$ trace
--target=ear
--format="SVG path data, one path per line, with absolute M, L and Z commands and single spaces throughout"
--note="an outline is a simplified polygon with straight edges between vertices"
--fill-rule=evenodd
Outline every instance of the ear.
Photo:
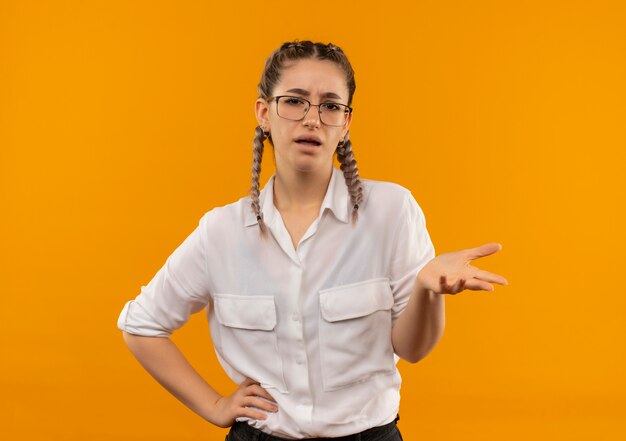
M 346 134 L 349 130 L 349 126 L 350 127 L 353 115 L 353 113 L 350 113 L 348 118 L 345 124 L 342 129 L 342 136 L 340 137 L 344 138 Z
M 269 111 L 269 104 L 264 98 L 258 98 L 255 103 L 255 112 L 258 125 L 264 127 L 268 131 L 270 130 Z

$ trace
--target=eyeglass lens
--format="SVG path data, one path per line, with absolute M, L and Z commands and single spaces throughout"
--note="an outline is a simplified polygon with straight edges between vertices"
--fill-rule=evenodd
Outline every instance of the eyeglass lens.
M 308 102 L 295 97 L 280 97 L 277 101 L 277 109 L 278 115 L 284 118 L 292 120 L 301 120 L 307 111 L 309 106 Z M 320 104 L 320 119 L 325 125 L 340 126 L 344 125 L 348 116 L 345 105 L 328 102 Z

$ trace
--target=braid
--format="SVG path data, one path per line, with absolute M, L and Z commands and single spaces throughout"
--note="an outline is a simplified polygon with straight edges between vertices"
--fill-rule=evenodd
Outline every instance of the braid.
M 337 158 L 340 163 L 340 167 L 343 172 L 350 196 L 353 207 L 352 212 L 352 224 L 354 225 L 358 218 L 358 212 L 359 204 L 361 204 L 363 195 L 363 189 L 361 181 L 358 174 L 358 170 L 352 149 L 352 144 L 348 137 L 350 133 L 347 133 L 346 136 L 338 146 L 336 150 L 337 154 Z
M 263 142 L 266 136 L 262 128 L 258 126 L 255 130 L 256 134 L 253 143 L 252 181 L 252 185 L 250 190 L 251 200 L 251 206 L 257 218 L 261 231 L 261 237 L 266 237 L 266 226 L 263 220 L 263 213 L 261 213 L 259 201 L 259 181 L 261 170 L 261 164 L 264 147 Z

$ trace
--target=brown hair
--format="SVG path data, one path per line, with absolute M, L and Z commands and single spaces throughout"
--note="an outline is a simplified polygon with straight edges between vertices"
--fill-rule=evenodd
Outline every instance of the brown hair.
M 280 75 L 285 62 L 306 59 L 329 60 L 337 64 L 345 74 L 349 95 L 347 105 L 351 105 L 356 86 L 353 69 L 342 49 L 331 43 L 325 44 L 312 42 L 307 40 L 302 41 L 295 40 L 291 42 L 285 42 L 268 57 L 257 88 L 260 98 L 266 99 L 271 96 L 274 88 L 280 80 Z M 336 148 L 337 157 L 347 185 L 352 205 L 352 226 L 356 223 L 358 216 L 358 207 L 362 200 L 363 190 L 354 156 L 348 131 Z M 264 147 L 263 141 L 267 138 L 273 147 L 273 142 L 270 134 L 258 126 L 255 130 L 255 135 L 253 143 L 252 182 L 250 193 L 252 208 L 257 217 L 262 237 L 266 235 L 266 229 L 259 203 L 259 180 L 261 169 L 261 163 Z

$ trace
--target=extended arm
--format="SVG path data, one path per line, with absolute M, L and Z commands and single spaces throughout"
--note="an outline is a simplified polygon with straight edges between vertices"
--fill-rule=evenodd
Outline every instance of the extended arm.
M 430 353 L 442 336 L 445 325 L 445 303 L 444 296 L 425 289 L 416 278 L 410 299 L 406 307 L 397 319 L 392 331 L 392 343 L 395 353 L 403 359 L 411 363 L 416 363 Z
M 508 281 L 502 276 L 479 269 L 469 263 L 473 260 L 493 254 L 503 247 L 498 243 L 489 243 L 478 247 L 439 255 L 428 262 L 420 271 L 415 279 L 412 293 L 405 309 L 398 318 L 392 331 L 392 342 L 395 352 L 402 358 L 410 362 L 414 363 L 425 357 L 434 347 L 442 336 L 445 324 L 445 311 L 444 294 L 456 294 L 466 289 L 494 291 L 493 283 L 508 285 Z

